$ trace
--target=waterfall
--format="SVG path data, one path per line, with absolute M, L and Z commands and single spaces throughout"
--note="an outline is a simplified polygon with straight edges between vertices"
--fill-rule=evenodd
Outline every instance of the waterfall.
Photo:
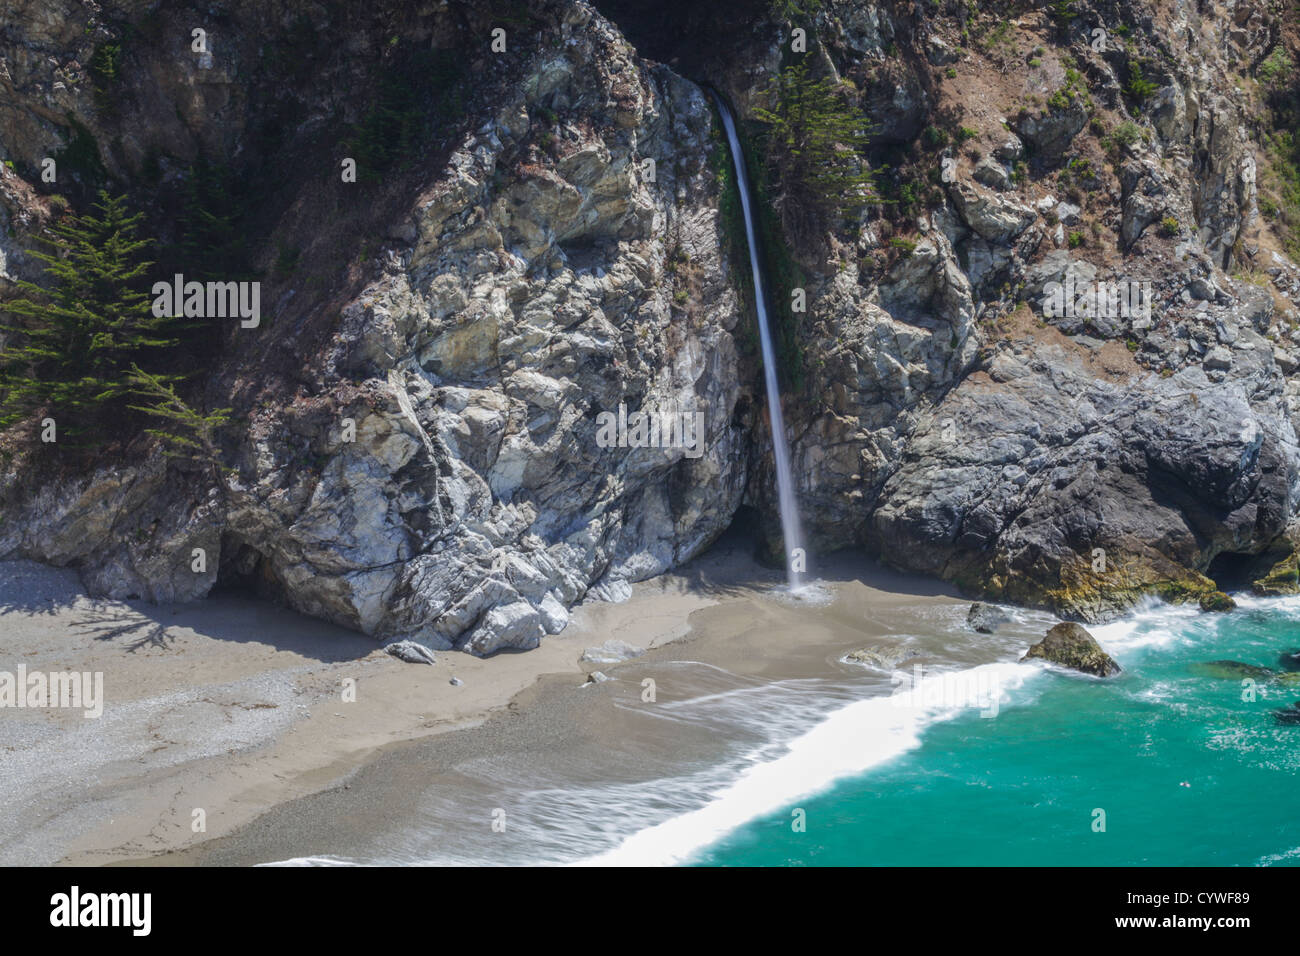
M 733 163 L 742 208 L 753 280 L 754 294 L 761 344 L 776 470 L 778 497 L 788 580 L 793 589 L 801 584 L 801 575 L 793 568 L 796 549 L 802 554 L 804 546 L 785 431 L 776 371 L 776 358 L 768 323 L 767 307 L 752 199 L 744 159 L 733 116 L 727 105 L 717 93 L 711 91 L 721 117 Z

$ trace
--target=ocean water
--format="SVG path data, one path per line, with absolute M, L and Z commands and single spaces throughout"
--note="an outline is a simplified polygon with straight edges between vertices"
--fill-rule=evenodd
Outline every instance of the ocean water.
M 639 701 L 641 664 L 625 664 L 605 719 L 618 719 L 618 733 L 578 734 L 569 744 L 528 752 L 485 750 L 431 777 L 407 756 L 400 814 L 381 827 L 325 841 L 282 863 L 293 865 L 404 864 L 751 865 L 1295 865 L 1300 863 L 1300 725 L 1277 724 L 1271 712 L 1300 698 L 1300 685 L 1215 677 L 1197 665 L 1226 659 L 1274 669 L 1282 652 L 1300 646 L 1300 598 L 1260 599 L 1239 595 L 1240 608 L 1226 616 L 1155 604 L 1118 623 L 1090 629 L 1125 670 L 1105 681 L 1017 660 L 1054 619 L 1042 613 L 1012 610 L 1012 622 L 997 635 L 976 635 L 965 626 L 966 603 L 867 609 L 828 592 L 823 606 L 799 610 L 810 621 L 871 615 L 901 647 L 919 652 L 926 668 L 890 672 L 852 665 L 834 677 L 750 678 L 692 659 L 658 663 L 651 672 L 663 685 L 690 690 L 648 708 Z M 484 823 L 490 807 L 508 808 L 509 828 L 498 834 Z
M 1226 616 L 1168 607 L 1151 608 L 1121 623 L 1091 629 L 1100 642 L 1124 667 L 1123 675 L 1103 681 L 1035 665 L 997 664 L 898 682 L 894 695 L 849 704 L 788 745 L 787 753 L 753 770 L 702 808 L 638 834 L 607 857 L 607 862 L 669 862 L 729 866 L 808 865 L 1166 865 L 1243 866 L 1300 864 L 1300 725 L 1281 725 L 1270 712 L 1300 698 L 1300 686 L 1258 681 L 1253 687 L 1198 671 L 1197 663 L 1226 659 L 1275 668 L 1281 651 L 1300 646 L 1300 600 L 1238 598 L 1242 607 Z

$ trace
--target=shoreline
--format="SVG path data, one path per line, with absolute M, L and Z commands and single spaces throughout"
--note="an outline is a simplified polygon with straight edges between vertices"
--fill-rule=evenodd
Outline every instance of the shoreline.
M 503 799 L 467 769 L 493 758 L 512 762 L 504 777 L 547 779 L 568 772 L 593 787 L 615 782 L 643 788 L 691 767 L 733 760 L 758 737 L 747 727 L 710 733 L 709 718 L 679 720 L 667 734 L 638 700 L 646 676 L 658 682 L 660 714 L 715 698 L 818 686 L 820 692 L 792 698 L 808 722 L 837 695 L 888 694 L 889 674 L 844 661 L 844 653 L 865 645 L 906 644 L 928 664 L 965 666 L 988 662 L 1023 644 L 1034 628 L 968 641 L 959 635 L 970 601 L 941 581 L 896 573 L 856 555 L 836 555 L 818 578 L 828 600 L 807 607 L 782 595 L 780 573 L 756 565 L 743 535 L 729 536 L 676 571 L 636 584 L 628 602 L 581 604 L 568 628 L 534 650 L 479 658 L 459 652 L 440 652 L 435 666 L 397 662 L 370 639 L 270 605 L 231 596 L 173 609 L 85 599 L 71 573 L 17 562 L 18 578 L 0 596 L 11 651 L 35 666 L 104 669 L 108 704 L 94 746 L 74 746 L 51 726 L 77 734 L 76 720 L 55 711 L 0 713 L 28 768 L 55 763 L 68 748 L 83 756 L 67 774 L 40 772 L 30 781 L 11 768 L 12 780 L 36 788 L 0 815 L 0 861 L 74 865 L 248 865 L 303 857 L 363 854 L 426 797 L 477 819 Z M 645 648 L 646 654 L 621 663 L 581 664 L 582 652 L 611 640 Z M 52 590 L 45 608 L 12 592 Z M 343 703 L 340 688 L 345 677 L 356 680 L 356 702 Z M 70 657 L 66 632 L 94 636 Z M 598 669 L 611 679 L 588 685 L 587 674 Z M 202 809 L 206 830 L 195 832 L 195 811 Z M 45 722 L 44 738 L 30 725 Z
M 928 663 L 960 666 L 1006 657 L 1006 648 L 1028 642 L 1010 633 L 945 656 L 952 628 L 963 619 L 970 602 L 934 580 L 902 576 L 857 559 L 840 561 L 820 578 L 838 597 L 814 610 L 775 597 L 768 587 L 750 588 L 689 613 L 689 633 L 631 661 L 600 668 L 612 679 L 584 687 L 567 674 L 544 675 L 514 698 L 508 707 L 471 729 L 386 745 L 337 786 L 279 805 L 233 833 L 163 858 L 136 861 L 148 865 L 244 865 L 295 862 L 463 865 L 468 863 L 535 864 L 596 862 L 615 830 L 629 837 L 646 822 L 691 811 L 707 793 L 723 788 L 734 769 L 809 729 L 832 711 L 860 697 L 888 695 L 896 684 L 888 673 L 844 661 L 845 652 L 867 645 L 916 647 Z M 657 702 L 647 705 L 642 696 L 646 678 L 656 681 Z M 605 614 L 623 618 L 629 605 L 604 605 Z M 491 828 L 495 813 L 510 821 L 506 832 Z
M 583 650 L 613 637 L 652 648 L 687 634 L 689 613 L 727 600 L 730 589 L 747 586 L 736 577 L 736 548 L 713 549 L 680 570 L 639 584 L 624 604 L 589 603 L 576 608 L 570 626 L 531 651 L 478 658 L 459 652 L 440 652 L 435 666 L 402 663 L 384 652 L 374 640 L 260 601 L 224 596 L 177 608 L 87 598 L 74 572 L 23 561 L 5 562 L 0 592 L 0 631 L 5 637 L 5 660 L 0 669 L 103 672 L 106 713 L 96 721 L 59 709 L 0 709 L 7 754 L 0 781 L 15 798 L 0 815 L 0 863 L 94 865 L 151 860 L 219 838 L 289 801 L 340 785 L 387 746 L 481 725 L 546 676 L 579 677 L 599 666 L 578 663 Z M 356 702 L 342 702 L 343 678 L 356 681 Z M 203 810 L 205 831 L 195 832 L 195 810 Z M 759 580 L 777 575 L 752 567 Z

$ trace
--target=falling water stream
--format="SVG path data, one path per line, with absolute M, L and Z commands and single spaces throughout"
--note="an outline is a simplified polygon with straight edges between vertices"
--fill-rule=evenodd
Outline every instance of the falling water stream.
M 801 574 L 796 569 L 797 556 L 803 556 L 804 548 L 778 386 L 776 359 L 767 317 L 767 304 L 749 181 L 746 174 L 745 163 L 733 116 L 727 105 L 718 94 L 712 93 L 721 117 L 733 163 L 742 208 L 753 280 L 755 302 L 761 343 L 776 470 L 778 497 L 788 579 L 791 587 L 796 589 L 801 583 Z

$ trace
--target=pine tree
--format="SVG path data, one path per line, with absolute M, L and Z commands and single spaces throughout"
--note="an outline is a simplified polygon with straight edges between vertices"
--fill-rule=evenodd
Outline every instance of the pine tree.
M 175 319 L 153 316 L 147 294 L 138 290 L 150 262 L 142 256 L 151 241 L 136 234 L 142 214 L 129 215 L 124 197 L 113 198 L 101 190 L 93 212 L 80 217 L 67 217 L 52 227 L 43 241 L 51 247 L 50 252 L 31 251 L 54 281 L 49 289 L 24 281 L 18 284 L 28 297 L 6 303 L 4 310 L 21 321 L 0 323 L 6 341 L 0 348 L 0 427 L 4 427 L 43 407 L 67 423 L 62 432 L 74 436 L 96 425 L 96 413 L 131 389 L 131 366 L 151 352 L 177 345 Z
M 211 467 L 221 487 L 228 487 L 225 480 L 228 469 L 224 466 L 218 440 L 219 431 L 230 422 L 231 408 L 223 408 L 204 413 L 187 404 L 177 393 L 171 376 L 152 375 L 133 365 L 130 377 L 131 393 L 148 401 L 149 405 L 133 405 L 129 407 L 160 420 L 160 427 L 146 429 L 146 433 L 156 437 L 164 443 L 168 457 L 184 459 Z
M 772 109 L 757 108 L 754 115 L 768 126 L 766 141 L 768 164 L 772 178 L 772 202 L 794 239 L 807 238 L 826 225 L 829 219 L 848 216 L 878 198 L 874 183 L 875 175 L 863 157 L 873 129 L 869 119 L 844 99 L 838 84 L 828 78 L 813 79 L 802 64 L 785 68 L 766 92 Z
M 245 210 L 237 197 L 239 183 L 229 167 L 211 163 L 202 155 L 190 169 L 185 189 L 185 204 L 180 219 L 180 249 L 187 264 L 185 276 L 200 281 L 229 281 L 241 279 L 249 274 L 246 243 L 239 220 Z

